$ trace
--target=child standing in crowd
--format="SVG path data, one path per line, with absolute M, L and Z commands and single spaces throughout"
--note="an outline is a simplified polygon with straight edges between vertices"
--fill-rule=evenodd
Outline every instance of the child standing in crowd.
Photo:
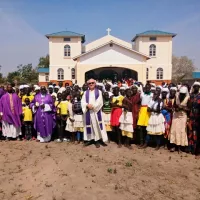
M 125 96 L 125 87 L 120 87 L 119 92 L 120 90 L 120 95 Z
M 74 115 L 74 131 L 75 131 L 77 135 L 77 140 L 79 144 L 82 139 L 83 141 L 83 126 L 84 128 L 83 121 L 83 115 L 81 103 L 81 94 L 78 90 L 75 95 L 75 97 L 73 103 L 72 108 Z
M 105 124 L 107 133 L 109 132 L 112 132 L 112 128 L 110 123 L 111 115 L 111 108 L 112 110 L 109 96 L 109 94 L 110 93 L 106 92 L 104 94 L 103 92 L 103 97 L 104 103 L 102 108 L 104 119 Z M 108 139 L 109 143 L 111 138 L 110 136 L 110 133 L 108 135 L 108 137 L 109 141 Z
M 122 131 L 122 136 L 126 137 L 125 138 L 125 147 L 132 149 L 131 144 L 131 140 L 133 137 L 133 125 L 132 108 L 132 103 L 131 98 L 132 94 L 131 89 L 126 89 L 125 94 L 126 92 L 126 97 L 123 99 L 122 106 L 124 109 L 122 114 L 119 120 L 120 124 L 120 128 Z
M 139 118 L 137 123 L 138 127 L 139 135 L 140 144 L 140 148 L 144 145 L 146 134 L 146 127 L 147 127 L 150 115 L 150 114 L 147 110 L 147 108 L 149 104 L 152 99 L 151 86 L 149 83 L 147 83 L 144 89 L 146 90 L 141 94 L 141 106 L 139 114 Z
M 177 95 L 175 107 L 175 111 L 173 115 L 172 124 L 170 132 L 170 143 L 174 145 L 173 146 L 170 150 L 172 152 L 176 151 L 175 150 L 175 145 L 179 146 L 178 147 L 178 151 L 180 151 L 180 147 L 183 146 L 188 146 L 187 129 L 186 127 L 187 119 L 188 106 L 189 96 L 187 87 L 183 86 L 180 89 L 179 94 Z
M 161 111 L 163 104 L 162 100 L 159 98 L 160 94 L 160 92 L 156 90 L 154 94 L 153 98 L 150 102 L 148 106 L 148 112 L 152 113 L 151 114 L 150 118 L 148 122 L 146 139 L 145 143 L 143 147 L 144 148 L 146 148 L 147 147 L 150 140 L 150 136 L 154 136 L 156 137 L 156 141 L 157 145 L 156 150 L 160 149 L 161 137 L 164 133 L 165 132 L 165 128 L 164 124 L 165 120 L 161 112 Z
M 140 101 L 141 103 L 140 97 L 140 93 L 138 91 L 138 86 L 134 85 L 133 85 L 131 89 L 132 91 L 132 99 L 131 97 L 132 105 L 132 109 L 133 121 L 133 125 L 134 133 L 136 132 L 138 117 L 140 106 Z
M 112 94 L 111 89 L 112 83 L 111 82 L 107 82 L 105 86 L 105 91 L 108 92 L 109 96 L 109 97 L 113 96 L 113 92 Z
M 74 115 L 72 107 L 72 103 L 70 102 L 68 102 L 68 108 L 67 112 L 68 110 L 68 115 L 67 122 L 65 130 L 69 132 L 71 137 L 71 142 L 74 143 L 75 143 L 76 137 L 75 139 L 75 135 L 74 120 L 75 122 L 74 117 Z
M 32 96 L 31 93 L 31 88 L 29 86 L 25 85 L 24 90 L 25 94 L 22 98 L 22 103 L 24 103 L 26 98 L 29 98 L 30 102 L 32 102 L 34 98 L 33 94 Z
M 66 94 L 67 96 L 66 92 L 63 92 L 62 95 L 62 101 L 61 101 L 59 106 L 60 110 L 60 128 L 59 139 L 62 141 L 69 141 L 69 136 L 67 139 L 65 132 L 66 122 L 68 118 L 68 109 L 69 101 L 65 98 L 67 98 Z
M 55 115 L 56 121 L 56 125 L 54 137 L 57 138 L 56 141 L 57 142 L 62 142 L 63 138 L 61 126 L 61 117 L 60 112 L 61 114 L 60 104 L 62 100 L 62 95 L 61 93 L 57 93 L 57 101 L 55 96 L 51 97 L 55 99 L 54 103 L 56 112 Z M 58 133 L 55 133 L 56 132 Z
M 33 119 L 32 115 L 32 111 L 30 107 L 30 100 L 31 99 L 27 98 L 23 101 L 25 101 L 25 105 L 23 107 L 23 118 L 25 129 L 25 139 L 28 140 L 32 140 L 32 123 Z
M 118 86 L 114 86 L 113 88 L 113 92 L 114 96 L 111 99 L 111 105 L 112 109 L 111 114 L 111 126 L 113 127 L 113 131 L 117 134 L 117 140 L 119 149 L 122 145 L 121 138 L 121 132 L 119 128 L 120 124 L 119 119 L 122 113 L 122 102 L 124 98 L 122 95 L 119 95 L 119 88 Z
M 163 101 L 163 107 L 162 111 L 161 111 L 165 119 L 165 125 L 164 142 L 165 148 L 167 148 L 167 146 L 169 139 L 169 134 L 171 126 L 172 121 L 173 109 L 174 108 L 176 92 L 177 88 L 175 87 L 171 87 L 170 91 L 169 98 L 164 98 Z M 163 98 L 163 94 L 162 92 L 162 96 Z

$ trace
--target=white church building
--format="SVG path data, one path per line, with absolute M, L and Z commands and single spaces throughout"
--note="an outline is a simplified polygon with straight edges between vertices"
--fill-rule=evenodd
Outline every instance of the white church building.
M 145 84 L 147 80 L 160 84 L 162 82 L 170 82 L 172 75 L 172 38 L 177 34 L 155 30 L 152 30 L 137 34 L 132 39 L 130 43 L 113 36 L 110 33 L 111 29 L 107 29 L 107 35 L 92 42 L 85 45 L 85 35 L 69 31 L 64 31 L 46 35 L 49 41 L 49 48 L 50 64 L 49 68 L 38 68 L 39 76 L 39 85 L 46 85 L 50 82 L 55 83 L 61 82 L 70 84 L 76 82 L 80 85 L 83 85 L 88 78 L 95 78 L 99 80 L 106 79 L 113 79 L 115 75 L 119 80 L 125 77 L 132 78 Z

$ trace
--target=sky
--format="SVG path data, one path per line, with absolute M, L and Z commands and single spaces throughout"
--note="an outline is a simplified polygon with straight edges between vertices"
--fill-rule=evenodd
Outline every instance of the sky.
M 177 56 L 187 56 L 194 61 L 196 68 L 200 69 L 200 0 L 110 0 L 23 0 L 0 0 L 0 58 L 1 72 L 5 75 L 9 72 L 16 70 L 18 65 L 32 63 L 34 67 L 38 64 L 39 57 L 44 56 L 48 53 L 48 40 L 44 35 L 66 30 L 86 34 L 86 44 L 107 34 L 106 29 L 111 28 L 111 35 L 129 42 L 137 34 L 149 30 L 160 30 L 178 34 L 173 40 L 173 54 Z

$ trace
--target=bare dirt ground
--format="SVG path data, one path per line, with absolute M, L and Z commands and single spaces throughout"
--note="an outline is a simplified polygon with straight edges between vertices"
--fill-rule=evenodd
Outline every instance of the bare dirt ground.
M 194 156 L 186 154 L 171 153 L 163 149 L 156 151 L 152 148 L 148 148 L 145 150 L 138 150 L 134 144 L 134 150 L 129 150 L 124 147 L 119 150 L 115 144 L 111 144 L 107 147 L 101 147 L 99 150 L 92 146 L 84 148 L 82 145 L 75 145 L 64 143 L 59 144 L 52 142 L 47 144 L 43 144 L 34 142 L 16 142 L 0 142 L 0 200 L 135 200 L 171 200 L 200 200 L 200 161 L 195 159 Z

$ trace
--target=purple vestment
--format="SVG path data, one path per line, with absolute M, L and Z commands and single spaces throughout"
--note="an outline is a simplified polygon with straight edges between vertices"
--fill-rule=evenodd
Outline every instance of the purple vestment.
M 9 93 L 7 93 L 3 95 L 0 100 L 0 112 L 3 113 L 3 117 L 2 120 L 6 122 L 15 126 L 16 127 L 21 127 L 21 123 L 20 116 L 22 113 L 22 104 L 21 100 L 17 95 L 16 93 L 12 93 L 13 106 L 13 110 L 11 110 L 11 105 Z
M 50 105 L 51 111 L 45 111 L 39 106 L 36 110 L 36 112 L 34 116 L 34 128 L 35 128 L 37 132 L 39 132 L 41 137 L 44 138 L 50 136 L 48 135 L 52 135 L 53 129 L 55 127 L 54 112 L 54 105 L 53 100 L 51 96 L 52 95 L 46 94 L 46 95 L 42 97 L 41 93 L 40 93 L 36 95 L 31 104 L 31 106 L 33 106 L 37 103 L 36 102 L 40 104 L 38 105 L 45 104 Z
M 0 90 L 0 99 L 5 93 L 5 92 L 1 87 Z

